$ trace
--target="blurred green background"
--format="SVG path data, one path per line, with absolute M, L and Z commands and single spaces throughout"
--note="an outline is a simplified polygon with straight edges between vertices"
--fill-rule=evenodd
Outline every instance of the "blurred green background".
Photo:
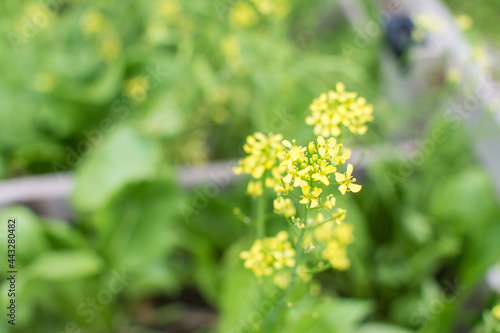
M 21 200 L 12 203 L 4 190 L 0 210 L 2 249 L 6 248 L 6 221 L 13 216 L 18 220 L 16 262 L 19 268 L 16 327 L 9 326 L 4 315 L 8 285 L 4 278 L 7 257 L 2 255 L 2 318 L 0 332 L 248 332 L 260 330 L 252 324 L 254 277 L 243 265 L 237 254 L 251 242 L 252 200 L 245 195 L 245 182 L 234 181 L 227 162 L 243 157 L 242 146 L 246 136 L 256 131 L 281 133 L 300 142 L 314 139 L 311 129 L 303 123 L 311 100 L 340 81 L 374 105 L 375 120 L 364 137 L 346 138 L 346 144 L 361 151 L 362 175 L 363 192 L 342 203 L 349 210 L 349 220 L 355 227 L 355 242 L 348 251 L 353 266 L 346 272 L 326 271 L 311 282 L 311 290 L 280 332 L 396 333 L 413 332 L 500 332 L 490 310 L 498 301 L 497 291 L 484 279 L 500 257 L 500 205 L 490 178 L 477 158 L 474 142 L 463 123 L 443 121 L 447 103 L 463 88 L 445 72 L 445 55 L 432 60 L 431 71 L 419 81 L 423 87 L 410 101 L 394 98 L 400 88 L 394 75 L 410 79 L 418 76 L 418 67 L 401 70 L 386 46 L 380 15 L 387 3 L 367 0 L 345 7 L 354 2 L 279 0 L 38 1 L 6 1 L 1 3 L 0 46 L 0 178 L 4 183 L 22 177 L 53 176 L 53 189 L 66 183 L 65 175 L 75 175 L 70 197 L 71 213 L 67 219 L 38 212 L 44 208 Z M 466 13 L 474 23 L 463 35 L 472 42 L 497 48 L 499 1 L 472 2 L 447 0 L 448 9 L 457 16 Z M 432 141 L 437 129 L 445 139 L 422 153 L 420 162 L 412 163 L 405 143 Z M 364 17 L 377 25 L 380 30 L 361 44 L 351 17 Z M 185 170 L 197 170 L 203 181 L 185 184 Z M 203 174 L 208 165 L 222 161 L 218 170 Z M 278 230 L 282 221 L 276 217 L 268 222 Z M 378 154 L 382 146 L 391 153 Z

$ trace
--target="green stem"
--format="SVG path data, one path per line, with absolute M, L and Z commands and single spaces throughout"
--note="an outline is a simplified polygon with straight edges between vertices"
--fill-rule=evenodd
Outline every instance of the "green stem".
M 256 199 L 257 206 L 256 227 L 257 239 L 263 239 L 265 236 L 265 215 L 266 207 L 265 195 L 263 194 Z
M 329 219 L 315 225 L 310 227 L 310 229 L 312 229 L 320 226 L 327 223 L 337 220 L 337 218 L 331 218 L 333 219 Z
M 277 320 L 284 322 L 286 320 L 287 312 L 287 298 L 294 286 L 296 279 L 297 271 L 299 264 L 301 258 L 303 253 L 302 243 L 304 239 L 307 232 L 307 224 L 305 228 L 301 230 L 298 236 L 297 241 L 295 248 L 296 253 L 295 256 L 295 264 L 292 269 L 290 282 L 288 288 L 282 292 L 281 298 L 277 305 L 276 309 L 273 314 L 264 321 L 263 332 L 270 332 L 271 328 L 269 326 L 276 325 Z M 307 223 L 308 215 L 308 209 L 306 206 L 305 216 L 305 220 Z
M 302 243 L 305 237 L 305 235 L 308 229 L 307 223 L 308 217 L 308 209 L 306 206 L 304 223 L 306 224 L 306 227 L 302 229 L 298 236 L 296 245 L 295 250 L 295 264 L 293 268 L 292 268 L 290 284 L 288 289 L 287 290 L 287 291 L 292 288 L 293 288 L 296 280 L 296 274 L 303 252 Z M 286 297 L 288 293 L 285 293 L 285 297 Z

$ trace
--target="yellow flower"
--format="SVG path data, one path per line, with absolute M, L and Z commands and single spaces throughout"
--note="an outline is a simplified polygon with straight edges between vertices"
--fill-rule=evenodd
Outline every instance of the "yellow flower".
M 325 243 L 331 239 L 334 239 L 345 245 L 352 243 L 353 239 L 353 229 L 352 225 L 346 224 L 341 222 L 345 219 L 346 214 L 346 210 L 338 209 L 336 213 L 333 214 L 331 218 L 327 218 L 334 223 L 323 223 L 327 220 L 322 213 L 317 214 L 315 218 L 313 223 L 314 231 L 313 233 L 315 238 Z M 344 225 L 346 227 L 339 227 Z
M 492 314 L 496 319 L 500 320 L 500 304 L 496 305 L 492 310 Z
M 263 194 L 263 189 L 262 182 L 260 181 L 250 181 L 248 184 L 247 189 L 247 193 L 255 197 L 260 196 Z
M 248 136 L 245 144 L 243 147 L 245 151 L 248 155 L 239 161 L 239 165 L 233 169 L 236 174 L 242 174 L 242 173 L 251 175 L 254 179 L 263 180 L 266 187 L 272 187 L 277 190 L 280 184 L 281 179 L 286 167 L 279 166 L 278 154 L 284 150 L 284 146 L 281 144 L 282 136 L 281 134 L 276 134 L 271 133 L 267 136 L 257 131 L 253 136 Z M 249 194 L 258 195 L 258 191 L 254 186 L 249 184 L 249 189 Z M 266 170 L 271 170 L 270 176 L 265 174 Z M 250 193 L 251 189 L 254 193 Z M 259 185 L 262 189 L 262 184 Z
M 282 197 L 283 196 L 279 196 L 274 200 L 273 205 L 276 213 L 281 214 L 287 217 L 291 217 L 296 215 L 296 209 L 291 199 Z
M 242 1 L 232 7 L 231 12 L 230 10 L 229 16 L 230 22 L 233 27 L 244 28 L 253 26 L 258 20 L 258 18 L 252 6 L 246 2 Z
M 239 166 L 234 169 L 235 174 L 239 174 L 243 173 L 252 175 L 253 178 L 260 179 L 263 175 L 266 169 L 272 169 L 277 163 L 278 153 L 284 150 L 283 146 L 280 142 L 282 139 L 282 134 L 277 134 L 275 135 L 271 133 L 267 136 L 257 131 L 253 136 L 247 136 L 246 144 L 243 147 L 248 156 L 247 156 L 239 161 Z
M 273 269 L 270 265 L 272 264 L 273 260 L 271 255 L 265 251 L 264 244 L 263 240 L 256 240 L 249 251 L 244 251 L 240 253 L 240 258 L 245 260 L 244 267 L 253 271 L 256 277 L 269 276 L 273 274 Z
M 346 245 L 350 244 L 354 242 L 354 237 L 353 233 L 354 229 L 352 225 L 347 223 L 343 223 L 335 226 L 333 230 L 332 236 L 337 239 L 340 244 Z
M 353 169 L 353 168 L 352 164 L 348 164 L 347 168 L 347 172 L 343 174 L 339 173 L 335 173 L 335 177 L 337 182 L 340 183 L 339 189 L 342 194 L 344 195 L 348 189 L 352 192 L 356 193 L 360 191 L 362 187 L 361 185 L 356 184 L 352 183 L 356 181 L 356 179 L 351 176 Z
M 347 256 L 347 252 L 345 247 L 341 246 L 338 242 L 334 241 L 329 241 L 325 249 L 321 254 L 323 258 L 329 261 L 333 268 L 342 271 L 347 270 L 350 266 L 350 261 Z
M 276 271 L 295 266 L 295 252 L 288 238 L 288 233 L 284 231 L 280 231 L 275 237 L 269 237 L 262 240 L 256 240 L 249 251 L 244 251 L 240 253 L 240 258 L 244 260 L 244 267 L 253 271 L 256 277 L 271 276 Z
M 347 212 L 345 209 L 341 209 L 339 208 L 332 216 L 332 218 L 336 224 L 341 224 L 344 220 L 346 216 Z
M 300 202 L 301 204 L 308 205 L 310 202 L 310 208 L 314 208 L 318 206 L 319 202 L 319 200 L 318 199 L 323 190 L 321 188 L 315 187 L 314 187 L 311 192 L 311 187 L 309 186 L 303 186 L 302 188 L 302 192 L 303 194 L 302 199 Z
M 309 272 L 306 266 L 301 265 L 297 267 L 297 275 L 302 281 L 307 282 L 311 280 L 312 279 L 312 275 Z
M 338 136 L 341 134 L 341 126 L 346 127 L 350 132 L 361 135 L 365 133 L 367 129 L 366 123 L 373 120 L 373 105 L 367 104 L 366 99 L 359 97 L 353 92 L 346 92 L 344 84 L 339 81 L 336 86 L 336 91 L 331 91 L 322 94 L 310 104 L 311 115 L 306 118 L 306 124 L 314 126 L 314 131 L 315 135 L 321 135 L 325 137 Z
M 327 209 L 332 209 L 336 202 L 336 198 L 332 195 L 328 195 L 324 204 L 324 207 Z
M 274 275 L 273 280 L 273 281 L 279 288 L 284 290 L 285 289 L 287 288 L 291 279 L 291 275 L 290 272 L 287 272 L 283 271 Z
M 335 138 L 330 138 L 326 141 L 322 136 L 318 136 L 317 143 L 310 142 L 306 148 L 295 144 L 285 140 L 282 143 L 286 149 L 278 154 L 280 161 L 280 166 L 286 167 L 285 175 L 281 181 L 281 186 L 276 187 L 277 192 L 284 192 L 286 195 L 296 187 L 301 187 L 302 191 L 300 203 L 306 205 L 310 208 L 318 207 L 322 202 L 320 198 L 322 190 L 319 186 L 323 185 L 327 186 L 330 185 L 330 175 L 335 173 L 335 178 L 342 178 L 342 190 L 345 184 L 345 190 L 349 189 L 354 192 L 358 192 L 362 186 L 353 183 L 355 179 L 351 180 L 350 173 L 352 170 L 352 164 L 348 169 L 348 174 L 344 175 L 336 173 L 338 165 L 344 164 L 346 159 L 350 158 L 350 151 L 343 149 L 343 144 L 338 144 Z M 323 205 L 327 209 L 331 209 L 335 204 L 335 198 L 330 194 Z M 349 179 L 345 178 L 349 174 Z

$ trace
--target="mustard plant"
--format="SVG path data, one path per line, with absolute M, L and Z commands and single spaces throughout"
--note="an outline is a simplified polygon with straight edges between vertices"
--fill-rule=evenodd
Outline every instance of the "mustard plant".
M 349 192 L 358 193 L 362 188 L 353 177 L 354 166 L 346 161 L 351 157 L 351 151 L 342 144 L 338 137 L 344 128 L 356 135 L 366 134 L 367 127 L 366 123 L 373 120 L 373 106 L 353 92 L 346 92 L 344 84 L 339 82 L 336 86 L 336 90 L 321 95 L 310 105 L 311 115 L 306 118 L 306 124 L 314 126 L 314 134 L 318 137 L 306 145 L 300 145 L 294 140 L 284 140 L 283 135 L 271 133 L 265 134 L 258 132 L 247 137 L 244 149 L 247 155 L 239 161 L 239 165 L 233 170 L 238 174 L 249 174 L 252 179 L 248 182 L 247 191 L 258 203 L 256 222 L 256 239 L 248 250 L 240 253 L 240 257 L 244 262 L 244 267 L 251 270 L 262 284 L 268 280 L 284 291 L 281 304 L 288 304 L 289 289 L 293 288 L 297 279 L 306 282 L 310 281 L 314 274 L 328 269 L 347 270 L 351 264 L 347 254 L 348 245 L 354 242 L 354 227 L 345 221 L 347 210 L 337 207 L 336 198 Z M 274 236 L 267 237 L 265 227 L 265 188 L 271 189 L 274 194 L 273 207 L 276 214 L 283 216 L 288 225 Z M 302 260 L 304 255 L 310 255 L 313 259 L 306 262 Z M 286 306 L 279 306 L 277 313 L 286 311 Z

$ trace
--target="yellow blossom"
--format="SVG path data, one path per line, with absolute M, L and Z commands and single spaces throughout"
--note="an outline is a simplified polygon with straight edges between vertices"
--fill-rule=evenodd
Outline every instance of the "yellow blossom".
M 270 276 L 276 271 L 295 266 L 295 252 L 290 241 L 288 239 L 288 233 L 284 231 L 280 231 L 275 237 L 270 237 L 255 241 L 249 251 L 244 251 L 240 253 L 240 258 L 244 260 L 244 267 L 253 271 L 256 277 Z
M 255 197 L 260 196 L 263 194 L 263 189 L 262 182 L 260 181 L 250 181 L 248 184 L 247 189 L 247 193 Z
M 332 195 L 328 195 L 324 204 L 324 207 L 327 209 L 332 209 L 336 202 L 336 198 Z
M 301 265 L 297 267 L 297 275 L 301 280 L 305 282 L 309 282 L 312 278 L 312 276 L 306 266 Z
M 352 225 L 347 223 L 341 223 L 343 224 L 336 225 L 334 229 L 333 230 L 332 236 L 337 239 L 340 244 L 347 245 L 353 243 L 354 239 L 353 231 L 354 229 Z
M 338 242 L 334 241 L 329 241 L 325 249 L 322 253 L 322 257 L 330 262 L 333 268 L 342 271 L 347 270 L 350 266 L 350 261 L 347 256 L 347 251 L 345 247 L 341 246 Z
M 310 186 L 303 186 L 302 189 L 302 199 L 300 202 L 301 204 L 308 205 L 310 202 L 310 208 L 314 208 L 318 206 L 319 202 L 318 198 L 321 193 L 322 193 L 322 189 L 317 187 L 313 187 L 312 191 Z
M 285 289 L 287 288 L 291 279 L 291 275 L 290 272 L 283 271 L 278 273 L 273 276 L 273 281 L 279 288 L 284 290 Z
M 232 7 L 229 16 L 230 21 L 232 26 L 242 28 L 250 27 L 254 25 L 258 20 L 258 18 L 252 6 L 248 2 L 242 1 Z
M 277 189 L 280 184 L 280 180 L 286 168 L 278 165 L 278 154 L 284 150 L 284 146 L 281 144 L 282 136 L 281 134 L 276 134 L 271 133 L 267 136 L 257 131 L 254 135 L 248 136 L 243 148 L 247 154 L 247 156 L 240 160 L 238 166 L 233 169 L 236 174 L 249 174 L 255 179 L 264 180 L 264 186 Z M 270 174 L 266 174 L 266 170 L 271 170 Z
M 279 196 L 274 200 L 273 205 L 276 213 L 281 214 L 282 214 L 287 217 L 291 217 L 296 215 L 296 209 L 291 199 L 289 198 L 285 198 L 281 196 Z
M 352 164 L 348 164 L 346 173 L 343 174 L 339 173 L 335 173 L 335 177 L 337 182 L 340 183 L 339 189 L 342 194 L 344 195 L 348 189 L 352 192 L 356 193 L 360 191 L 362 186 L 354 183 L 356 180 L 356 178 L 353 178 L 352 175 L 353 168 Z
M 280 166 L 287 168 L 284 172 L 285 176 L 281 180 L 281 185 L 276 188 L 277 192 L 282 192 L 286 195 L 296 187 L 300 187 L 302 191 L 300 203 L 308 206 L 308 208 L 314 208 L 321 205 L 327 209 L 331 209 L 335 204 L 335 198 L 330 194 L 323 203 L 320 197 L 323 191 L 319 186 L 323 185 L 327 186 L 330 185 L 330 176 L 335 173 L 335 178 L 342 179 L 341 188 L 345 192 L 348 188 L 353 192 L 358 192 L 362 186 L 353 183 L 356 179 L 351 179 L 352 165 L 348 166 L 348 172 L 345 174 L 336 173 L 338 166 L 344 164 L 346 159 L 350 158 L 350 151 L 343 148 L 343 144 L 338 144 L 335 138 L 330 138 L 326 141 L 322 136 L 318 136 L 317 143 L 311 141 L 307 147 L 297 146 L 295 141 L 291 142 L 284 140 L 282 143 L 286 149 L 278 154 L 280 161 Z
M 346 127 L 350 132 L 361 135 L 365 134 L 367 128 L 366 123 L 373 120 L 373 106 L 367 103 L 365 98 L 361 97 L 357 97 L 357 94 L 353 92 L 346 92 L 344 84 L 339 81 L 336 86 L 336 91 L 331 91 L 322 94 L 310 104 L 311 115 L 306 118 L 306 124 L 314 126 L 314 134 L 326 137 L 341 135 L 341 126 Z

